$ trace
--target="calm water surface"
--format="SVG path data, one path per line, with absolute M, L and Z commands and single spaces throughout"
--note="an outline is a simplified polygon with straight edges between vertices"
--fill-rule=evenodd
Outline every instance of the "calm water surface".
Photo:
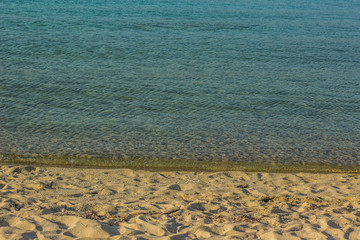
M 229 170 L 240 164 L 249 164 L 255 168 L 267 164 L 276 166 L 297 164 L 328 164 L 336 167 L 347 166 L 359 168 L 360 150 L 360 2 L 330 0 L 308 1 L 302 0 L 244 1 L 196 0 L 166 1 L 96 0 L 92 1 L 38 0 L 34 1 L 2 0 L 0 4 L 0 155 L 1 161 L 31 161 L 47 163 L 115 166 L 128 164 L 135 166 L 146 159 L 148 166 L 175 164 L 194 169 L 200 161 L 215 164 L 226 162 Z

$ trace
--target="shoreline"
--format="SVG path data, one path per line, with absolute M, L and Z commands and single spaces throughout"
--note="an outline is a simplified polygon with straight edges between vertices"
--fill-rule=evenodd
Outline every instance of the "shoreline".
M 194 171 L 154 171 L 127 169 L 81 168 L 71 168 L 9 164 L 0 164 L 0 238 L 9 239 L 23 238 L 36 239 L 70 239 L 91 237 L 105 239 L 265 239 L 360 239 L 360 176 L 356 174 L 331 173 L 327 174 L 305 173 L 278 173 L 231 171 L 212 172 Z
M 221 160 L 204 160 L 182 159 L 166 159 L 154 157 L 138 157 L 116 158 L 106 158 L 86 156 L 68 156 L 46 155 L 20 155 L 16 154 L 0 153 L 0 165 L 5 164 L 30 165 L 47 167 L 80 168 L 96 169 L 100 168 L 105 169 L 120 169 L 125 168 L 137 170 L 166 171 L 201 171 L 208 172 L 231 171 L 257 172 L 280 173 L 296 173 L 300 172 L 315 173 L 333 173 L 360 174 L 360 164 L 339 164 L 320 162 L 293 161 L 292 163 L 280 162 L 255 162 L 243 161 Z

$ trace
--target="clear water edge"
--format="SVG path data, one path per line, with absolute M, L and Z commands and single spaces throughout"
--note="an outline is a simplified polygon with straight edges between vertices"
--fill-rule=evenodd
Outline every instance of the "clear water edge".
M 271 172 L 294 173 L 298 172 L 321 173 L 349 173 L 360 174 L 360 164 L 356 165 L 337 165 L 325 163 L 307 162 L 293 162 L 277 164 L 272 163 L 241 161 L 206 161 L 183 159 L 164 159 L 151 157 L 145 158 L 126 158 L 120 159 L 108 158 L 64 156 L 22 156 L 14 154 L 0 154 L 0 164 L 18 164 L 44 166 L 75 167 L 88 168 L 125 168 L 146 170 L 153 171 L 234 171 L 257 172 Z

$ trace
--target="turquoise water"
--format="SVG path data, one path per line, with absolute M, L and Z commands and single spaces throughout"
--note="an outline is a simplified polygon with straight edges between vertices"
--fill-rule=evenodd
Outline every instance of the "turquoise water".
M 330 0 L 308 1 L 303 0 L 245 1 L 198 0 L 166 1 L 96 0 L 92 1 L 38 0 L 33 1 L 1 0 L 0 5 L 0 155 L 1 161 L 28 161 L 39 161 L 52 163 L 98 165 L 102 160 L 104 166 L 117 166 L 127 161 L 136 166 L 146 159 L 148 166 L 174 163 L 190 168 L 201 162 L 216 164 L 226 162 L 227 168 L 241 164 L 252 166 L 306 164 L 359 167 L 360 156 L 360 2 Z

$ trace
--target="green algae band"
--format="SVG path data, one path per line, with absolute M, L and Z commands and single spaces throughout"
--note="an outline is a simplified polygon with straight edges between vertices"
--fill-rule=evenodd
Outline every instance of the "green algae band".
M 0 163 L 10 163 L 32 165 L 49 165 L 75 167 L 106 168 L 127 168 L 153 170 L 190 171 L 241 171 L 264 172 L 304 172 L 327 173 L 360 173 L 360 166 L 358 165 L 341 166 L 337 165 L 313 163 L 303 163 L 278 164 L 260 163 L 262 162 L 253 163 L 249 163 L 249 161 L 207 161 L 195 160 L 173 159 L 145 158 L 104 159 L 93 157 L 79 157 L 69 156 L 65 157 L 55 156 L 22 156 L 7 154 L 2 154 L 0 157 Z

